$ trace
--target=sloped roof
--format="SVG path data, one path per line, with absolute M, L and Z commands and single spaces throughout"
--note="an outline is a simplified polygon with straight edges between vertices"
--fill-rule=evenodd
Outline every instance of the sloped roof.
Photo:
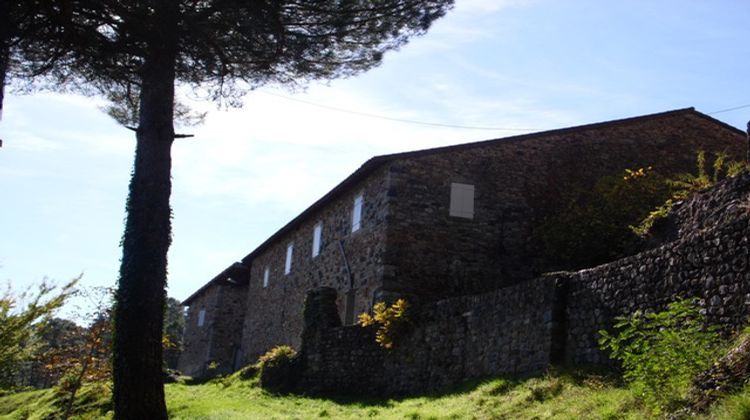
M 182 302 L 182 306 L 189 306 L 192 301 L 203 294 L 203 292 L 213 285 L 226 284 L 247 284 L 249 281 L 249 276 L 248 267 L 239 262 L 235 262 L 226 268 L 220 273 L 210 280 L 195 292 Z
M 468 143 L 399 153 L 376 156 L 368 160 L 340 183 L 271 236 L 254 250 L 242 259 L 243 263 L 249 266 L 252 259 L 286 233 L 294 229 L 312 213 L 331 202 L 348 190 L 348 188 L 358 183 L 384 164 L 400 159 L 419 157 L 482 147 L 502 142 L 515 142 L 586 131 L 592 129 L 629 124 L 683 114 L 692 114 L 709 120 L 714 123 L 744 135 L 745 133 L 734 127 L 697 111 L 692 107 L 635 117 L 551 130 Z
M 419 157 L 465 150 L 493 145 L 502 142 L 520 142 L 553 136 L 573 134 L 589 130 L 624 125 L 679 115 L 691 115 L 700 117 L 742 135 L 746 134 L 737 128 L 697 111 L 692 107 L 634 117 L 531 133 L 462 144 L 384 155 L 376 156 L 368 160 L 356 170 L 332 189 L 272 235 L 241 260 L 243 265 L 249 268 L 254 257 L 261 253 L 281 237 L 301 224 L 307 217 L 336 199 L 385 164 L 401 159 Z M 182 303 L 186 304 L 221 276 L 225 275 L 226 269 Z

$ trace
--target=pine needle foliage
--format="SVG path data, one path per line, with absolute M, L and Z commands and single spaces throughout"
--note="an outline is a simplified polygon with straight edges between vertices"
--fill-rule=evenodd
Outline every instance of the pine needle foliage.
M 18 384 L 20 372 L 24 364 L 35 358 L 42 345 L 40 338 L 47 324 L 53 317 L 56 312 L 76 290 L 77 278 L 59 288 L 43 281 L 36 290 L 30 289 L 18 294 L 14 294 L 9 285 L 0 298 L 0 389 L 11 387 Z

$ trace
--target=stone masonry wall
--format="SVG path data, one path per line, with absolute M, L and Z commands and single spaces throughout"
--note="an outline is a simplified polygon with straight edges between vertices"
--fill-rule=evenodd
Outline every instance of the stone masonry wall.
M 236 316 L 245 312 L 248 285 L 223 284 L 219 288 L 219 295 L 209 327 L 212 332 L 211 345 L 208 357 L 209 361 L 218 363 L 218 370 L 223 373 L 232 372 L 241 366 L 240 353 L 243 321 Z
M 711 323 L 721 326 L 726 331 L 745 326 L 750 315 L 750 266 L 749 257 L 750 217 L 746 206 L 750 205 L 750 175 L 726 181 L 710 191 L 697 195 L 684 205 L 704 217 L 683 223 L 681 227 L 682 236 L 678 240 L 646 252 L 591 269 L 558 276 L 569 284 L 567 315 L 568 326 L 566 355 L 570 363 L 606 363 L 607 358 L 597 347 L 598 330 L 611 327 L 614 317 L 629 314 L 637 310 L 662 310 L 669 303 L 679 298 L 698 297 Z M 725 218 L 719 213 L 723 211 L 734 214 L 732 218 Z M 713 218 L 715 224 L 710 228 L 705 222 L 707 218 Z M 716 206 L 722 202 L 728 206 Z
M 192 376 L 202 375 L 209 355 L 211 334 L 209 327 L 210 320 L 214 317 L 215 313 L 213 310 L 216 306 L 216 302 L 218 298 L 219 292 L 218 288 L 213 287 L 207 289 L 202 295 L 194 300 L 188 309 L 185 327 L 183 342 L 184 349 L 180 356 L 178 364 L 178 369 L 185 374 Z M 203 326 L 198 326 L 199 311 L 203 309 L 207 311 Z
M 244 363 L 256 362 L 258 356 L 277 345 L 284 344 L 299 348 L 302 329 L 302 313 L 304 300 L 308 290 L 323 286 L 331 287 L 337 291 L 337 303 L 341 319 L 346 320 L 346 298 L 353 285 L 354 297 L 354 306 L 349 313 L 356 314 L 370 310 L 374 294 L 378 293 L 382 282 L 385 239 L 385 223 L 388 201 L 388 190 L 389 176 L 387 167 L 378 171 L 359 184 L 349 189 L 349 192 L 311 216 L 294 230 L 278 240 L 252 260 L 242 345 Z M 363 194 L 363 203 L 361 229 L 352 233 L 352 212 L 355 196 Z M 319 256 L 312 258 L 313 226 L 322 222 L 322 242 Z M 291 273 L 284 274 L 287 244 L 294 243 L 293 261 Z M 263 287 L 263 273 L 267 267 L 270 272 L 268 287 Z M 352 278 L 348 274 L 344 257 L 345 252 Z
M 711 190 L 697 195 L 683 204 L 704 217 L 681 219 L 681 236 L 678 240 L 640 254 L 597 267 L 572 273 L 556 273 L 484 294 L 452 298 L 421 305 L 413 311 L 410 331 L 397 339 L 395 348 L 388 352 L 374 344 L 374 332 L 371 328 L 341 327 L 336 316 L 334 292 L 323 289 L 314 290 L 309 297 L 301 352 L 302 366 L 298 387 L 301 392 L 370 395 L 414 394 L 444 390 L 467 379 L 502 374 L 522 374 L 542 371 L 552 363 L 610 365 L 607 355 L 598 348 L 598 331 L 611 327 L 616 316 L 631 314 L 636 310 L 657 311 L 676 299 L 698 297 L 709 321 L 727 332 L 746 326 L 750 313 L 750 175 L 724 181 Z M 720 208 L 733 213 L 731 218 L 722 217 L 715 212 Z M 706 218 L 714 217 L 713 227 L 704 222 Z
M 443 390 L 464 380 L 508 373 L 518 374 L 542 372 L 561 349 L 553 344 L 553 337 L 559 337 L 561 312 L 560 307 L 563 289 L 556 279 L 541 278 L 483 295 L 465 296 L 422 305 L 411 312 L 410 325 L 407 332 L 396 338 L 394 348 L 386 351 L 375 344 L 373 328 L 345 327 L 316 323 L 313 314 L 306 330 L 301 353 L 305 367 L 299 387 L 306 392 L 321 393 L 325 392 L 394 395 Z M 311 293 L 311 300 L 318 294 L 327 292 L 318 290 Z M 331 310 L 322 305 L 315 313 Z M 326 304 L 333 305 L 330 298 Z
M 535 217 L 545 214 L 546 209 L 560 197 L 560 191 L 575 185 L 583 187 L 592 185 L 603 176 L 620 174 L 627 168 L 652 166 L 662 174 L 695 171 L 697 150 L 726 151 L 736 157 L 743 156 L 745 145 L 741 134 L 693 112 L 682 112 L 655 118 L 646 118 L 621 124 L 610 123 L 516 140 L 474 144 L 467 148 L 454 147 L 448 152 L 400 159 L 394 163 L 391 172 L 391 197 L 388 221 L 385 290 L 412 294 L 434 300 L 458 295 L 479 293 L 531 278 L 539 274 L 533 269 L 535 262 L 530 239 Z M 455 182 L 475 185 L 475 210 L 473 219 L 449 217 L 450 185 Z
M 178 368 L 181 372 L 191 376 L 201 376 L 205 374 L 208 363 L 215 361 L 218 365 L 217 372 L 230 372 L 234 370 L 237 362 L 235 358 L 240 345 L 242 329 L 242 320 L 237 318 L 237 313 L 244 313 L 247 290 L 247 286 L 228 284 L 213 284 L 189 306 L 184 337 L 184 350 L 180 357 Z M 198 326 L 199 311 L 205 310 L 204 325 Z

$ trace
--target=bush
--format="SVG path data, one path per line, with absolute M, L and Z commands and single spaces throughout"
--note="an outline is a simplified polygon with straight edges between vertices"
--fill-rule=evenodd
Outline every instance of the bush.
M 389 307 L 383 302 L 376 303 L 373 307 L 373 315 L 365 313 L 360 314 L 358 318 L 359 325 L 363 327 L 367 327 L 375 324 L 379 324 L 376 334 L 376 342 L 382 347 L 386 349 L 391 349 L 395 338 L 403 329 L 408 321 L 407 311 L 409 307 L 408 302 L 404 299 L 399 299 Z
M 655 223 L 666 218 L 674 205 L 678 202 L 687 198 L 694 193 L 705 190 L 727 177 L 734 177 L 750 172 L 750 164 L 739 161 L 728 161 L 727 153 L 715 153 L 712 165 L 713 172 L 710 176 L 706 168 L 706 159 L 705 152 L 701 150 L 696 153 L 696 174 L 686 173 L 677 174 L 673 179 L 666 179 L 666 184 L 671 190 L 671 196 L 657 206 L 639 223 L 629 227 L 639 237 L 644 237 L 648 235 Z
M 241 380 L 248 380 L 256 378 L 258 374 L 259 370 L 258 365 L 254 364 L 250 364 L 240 369 L 237 374 Z
M 656 415 L 672 411 L 685 403 L 691 379 L 698 373 L 709 366 L 720 343 L 719 336 L 715 329 L 705 327 L 705 319 L 698 309 L 695 300 L 679 300 L 669 305 L 665 311 L 654 313 L 643 313 L 639 311 L 628 317 L 618 317 L 614 328 L 617 332 L 613 335 L 606 331 L 600 331 L 600 348 L 611 351 L 611 358 L 620 362 L 624 372 L 624 379 L 629 382 L 636 393 Z
M 670 190 L 663 177 L 650 167 L 627 170 L 620 174 L 602 177 L 591 187 L 573 187 L 560 192 L 561 198 L 550 205 L 550 210 L 543 216 L 533 232 L 533 241 L 544 259 L 543 270 L 576 269 L 594 266 L 614 260 L 638 251 L 642 240 L 631 231 L 630 225 L 637 224 L 648 215 L 649 211 L 670 197 Z
M 298 369 L 299 359 L 295 350 L 289 346 L 285 345 L 275 347 L 260 357 L 258 362 L 259 374 L 259 382 L 261 387 L 273 393 L 287 393 L 292 390 L 298 378 Z
M 8 285 L 5 291 L 0 292 L 0 388 L 11 388 L 21 385 L 25 385 L 22 372 L 33 361 L 38 358 L 43 347 L 41 339 L 47 326 L 55 314 L 75 292 L 75 288 L 78 278 L 58 289 L 53 285 L 42 282 L 36 291 L 31 289 L 20 293 L 14 293 Z

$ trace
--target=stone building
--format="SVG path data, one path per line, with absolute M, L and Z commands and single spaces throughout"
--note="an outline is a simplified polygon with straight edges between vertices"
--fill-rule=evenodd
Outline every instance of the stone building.
M 404 295 L 424 302 L 479 293 L 533 279 L 535 255 L 528 241 L 535 218 L 555 200 L 562 188 L 591 186 L 602 176 L 620 174 L 624 169 L 650 166 L 665 175 L 694 170 L 696 151 L 725 152 L 738 158 L 744 155 L 745 133 L 690 108 L 638 117 L 446 147 L 374 157 L 242 259 L 226 269 L 183 302 L 190 308 L 180 369 L 189 375 L 203 375 L 209 362 L 216 362 L 220 370 L 231 371 L 278 344 L 300 345 L 303 300 L 310 289 L 326 286 L 336 290 L 340 318 L 345 326 L 354 322 L 358 313 L 369 311 L 373 302 Z

